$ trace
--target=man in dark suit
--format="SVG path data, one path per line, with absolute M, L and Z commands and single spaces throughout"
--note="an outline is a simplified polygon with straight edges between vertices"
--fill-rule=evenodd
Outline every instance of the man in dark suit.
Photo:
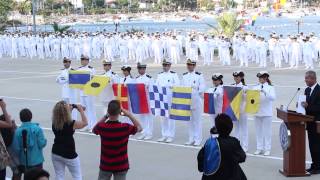
M 316 121 L 320 121 L 320 87 L 318 83 L 317 84 L 316 72 L 312 71 L 308 71 L 305 75 L 305 80 L 307 87 L 305 90 L 306 100 L 306 102 L 302 102 L 302 106 L 306 108 L 306 114 L 309 115 L 314 116 L 314 121 L 310 122 L 307 123 L 307 128 L 309 144 L 310 154 L 311 154 L 312 162 L 311 166 L 307 171 L 311 174 L 320 174 L 320 133 L 317 132 L 317 128 Z

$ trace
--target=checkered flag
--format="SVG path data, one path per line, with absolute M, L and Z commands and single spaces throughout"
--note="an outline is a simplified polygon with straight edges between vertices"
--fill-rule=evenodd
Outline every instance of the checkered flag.
M 167 94 L 168 93 L 168 89 L 169 88 L 156 85 L 154 85 L 149 87 L 149 91 L 150 107 L 153 115 L 158 116 L 169 117 L 169 106 Z

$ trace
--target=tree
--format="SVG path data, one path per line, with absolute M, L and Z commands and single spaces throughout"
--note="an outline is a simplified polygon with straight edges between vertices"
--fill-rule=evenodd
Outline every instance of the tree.
M 207 24 L 212 27 L 213 27 L 213 33 L 216 34 L 222 34 L 230 38 L 234 35 L 236 31 L 238 31 L 243 23 L 243 20 L 238 20 L 237 18 L 237 14 L 232 12 L 225 12 L 217 18 L 218 27 L 214 27 L 214 26 Z
M 68 26 L 61 26 L 56 22 L 54 22 L 52 26 L 54 30 L 54 32 L 58 32 L 62 33 L 68 30 L 71 26 L 66 25 Z
M 19 2 L 17 3 L 16 8 L 17 11 L 22 14 L 25 15 L 30 13 L 32 9 L 32 6 L 31 1 L 30 1 L 24 0 L 26 1 Z
M 4 22 L 8 19 L 7 18 L 9 11 L 11 11 L 12 10 L 13 2 L 12 0 L 0 0 L 0 23 L 3 22 Z

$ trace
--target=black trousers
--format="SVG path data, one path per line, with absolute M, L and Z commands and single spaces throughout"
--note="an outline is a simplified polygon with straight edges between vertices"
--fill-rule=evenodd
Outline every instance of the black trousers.
M 4 170 L 0 170 L 0 180 L 5 180 L 6 178 L 6 168 L 2 169 Z
M 310 123 L 307 130 L 308 132 L 309 147 L 312 160 L 312 165 L 310 166 L 314 169 L 316 169 L 320 170 L 320 133 L 317 133 L 317 131 L 316 124 L 314 123 L 311 124 Z

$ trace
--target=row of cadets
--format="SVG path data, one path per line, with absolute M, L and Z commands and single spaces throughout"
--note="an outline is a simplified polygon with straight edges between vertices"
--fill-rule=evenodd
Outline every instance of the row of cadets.
M 196 65 L 196 61 L 188 59 L 187 62 L 187 68 L 188 72 L 184 73 L 183 73 L 181 86 L 191 87 L 192 89 L 192 96 L 191 111 L 191 115 L 189 123 L 189 140 L 184 144 L 187 145 L 191 145 L 198 146 L 201 144 L 202 138 L 202 108 L 203 110 L 202 102 L 202 98 L 205 88 L 205 81 L 202 73 L 195 71 Z
M 166 87 L 170 89 L 174 88 L 173 87 L 173 86 L 177 86 L 181 83 L 180 82 L 179 78 L 176 72 L 170 70 L 171 66 L 171 62 L 170 62 L 165 59 L 162 61 L 163 71 L 159 73 L 156 80 L 156 84 L 160 86 Z M 158 142 L 162 142 L 171 143 L 173 140 L 175 136 L 175 120 L 173 120 L 168 117 L 161 117 L 161 133 L 162 137 L 158 140 Z M 172 97 L 172 91 L 168 91 L 167 94 L 168 102 L 171 103 Z M 169 106 L 169 110 L 171 106 L 171 104 L 170 103 Z
M 151 114 L 151 110 L 149 110 L 149 113 L 145 114 L 136 114 L 137 118 L 142 122 L 143 132 L 142 130 L 142 135 L 137 138 L 139 140 L 151 140 L 153 137 L 153 124 L 154 116 Z M 150 75 L 146 74 L 146 70 L 147 64 L 137 63 L 137 67 L 139 75 L 136 77 L 135 82 L 140 84 L 144 84 L 146 88 L 146 91 L 147 93 L 150 85 L 153 85 L 154 81 Z M 147 98 L 148 96 L 148 92 L 147 94 Z

